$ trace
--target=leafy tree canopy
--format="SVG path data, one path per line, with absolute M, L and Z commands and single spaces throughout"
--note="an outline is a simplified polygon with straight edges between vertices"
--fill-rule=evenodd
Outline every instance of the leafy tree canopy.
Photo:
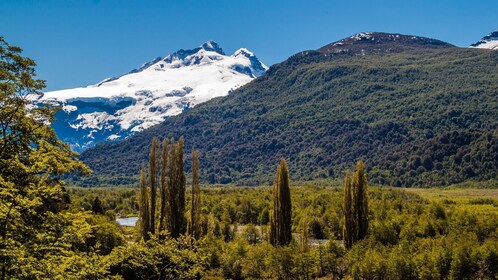
M 63 213 L 69 202 L 69 198 L 59 177 L 68 172 L 90 173 L 89 168 L 76 158 L 77 154 L 71 151 L 67 144 L 59 140 L 49 124 L 54 120 L 54 114 L 58 108 L 49 105 L 41 106 L 33 106 L 31 101 L 43 93 L 39 91 L 45 86 L 45 82 L 36 78 L 34 61 L 21 55 L 22 49 L 9 44 L 0 36 L 0 255 L 1 279 L 14 275 L 36 273 L 37 266 L 33 265 L 30 269 L 22 271 L 28 259 L 31 264 L 57 253 L 67 250 L 68 244 L 67 234 L 73 229 L 79 218 Z M 84 230 L 71 237 L 75 238 L 88 231 Z

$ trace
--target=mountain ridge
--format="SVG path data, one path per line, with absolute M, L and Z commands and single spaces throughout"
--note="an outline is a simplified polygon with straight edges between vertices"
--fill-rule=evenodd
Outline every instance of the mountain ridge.
M 395 33 L 373 32 L 361 32 L 319 48 L 317 51 L 324 53 L 342 53 L 361 54 L 361 55 L 377 53 L 390 53 L 397 52 L 411 48 L 453 48 L 455 46 L 445 42 L 438 40 L 425 37 L 410 35 L 406 35 Z
M 266 74 L 236 90 L 227 97 L 213 99 L 147 130 L 120 143 L 100 145 L 83 153 L 80 158 L 98 174 L 80 185 L 94 182 L 119 184 L 135 182 L 139 166 L 145 161 L 152 137 L 185 137 L 187 150 L 193 147 L 200 150 L 202 177 L 205 182 L 250 185 L 271 183 L 273 167 L 281 156 L 287 158 L 293 179 L 300 180 L 329 177 L 340 177 L 358 158 L 366 161 L 371 183 L 401 186 L 436 186 L 453 184 L 468 180 L 497 180 L 497 172 L 488 166 L 498 165 L 498 113 L 497 108 L 498 76 L 496 72 L 498 53 L 487 50 L 460 48 L 436 42 L 437 46 L 406 48 L 395 52 L 375 51 L 367 54 L 343 52 L 333 54 L 312 50 L 298 53 L 283 62 L 271 66 Z M 120 164 L 108 162 L 100 155 L 104 152 L 112 158 L 119 158 Z

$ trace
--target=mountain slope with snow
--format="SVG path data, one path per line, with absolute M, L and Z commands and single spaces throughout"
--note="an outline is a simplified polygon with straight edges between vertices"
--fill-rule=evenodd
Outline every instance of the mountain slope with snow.
M 157 58 L 122 76 L 106 79 L 98 84 L 85 87 L 47 92 L 37 102 L 50 102 L 63 108 L 56 114 L 57 121 L 52 124 L 59 137 L 70 144 L 76 150 L 81 150 L 94 145 L 99 141 L 122 139 L 164 121 L 166 117 L 176 115 L 198 104 L 220 96 L 226 96 L 231 91 L 247 83 L 265 73 L 268 68 L 252 53 L 248 49 L 241 48 L 229 56 L 225 54 L 220 46 L 213 41 L 209 41 L 192 50 L 180 50 L 163 58 Z
M 472 48 L 478 48 L 487 49 L 498 50 L 498 30 L 494 32 L 490 34 L 489 34 L 484 37 L 478 42 L 469 46 Z

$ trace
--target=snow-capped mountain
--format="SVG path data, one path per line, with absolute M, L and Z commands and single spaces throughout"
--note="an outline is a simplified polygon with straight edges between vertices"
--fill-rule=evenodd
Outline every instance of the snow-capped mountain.
M 231 55 L 226 55 L 216 42 L 209 41 L 194 49 L 190 50 L 180 50 L 163 58 L 157 58 L 126 74 L 119 77 L 108 78 L 97 84 L 85 87 L 48 92 L 44 93 L 37 102 L 47 102 L 62 106 L 62 110 L 55 115 L 57 119 L 52 125 L 60 138 L 70 143 L 74 150 L 81 150 L 94 145 L 99 141 L 122 139 L 161 122 L 167 117 L 179 114 L 183 111 L 196 105 L 216 97 L 228 95 L 230 91 L 239 87 L 262 75 L 268 68 L 252 53 L 248 50 L 243 48 L 237 50 Z
M 470 47 L 473 48 L 480 48 L 487 49 L 498 50 L 498 30 L 488 35 L 487 35 L 481 39 L 481 40 L 476 43 L 471 45 Z

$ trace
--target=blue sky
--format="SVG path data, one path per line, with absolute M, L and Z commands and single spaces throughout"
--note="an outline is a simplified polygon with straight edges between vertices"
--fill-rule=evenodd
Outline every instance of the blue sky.
M 469 0 L 367 1 L 325 1 L 317 0 L 297 1 L 289 0 L 283 1 L 261 0 L 246 1 L 226 0 L 195 1 L 100 0 L 87 1 L 83 0 L 31 0 L 1 0 L 0 5 L 0 33 L 10 44 L 22 46 L 25 55 L 36 60 L 38 77 L 47 80 L 47 90 L 53 90 L 94 84 L 107 77 L 123 74 L 158 56 L 164 56 L 181 48 L 187 49 L 195 47 L 207 40 L 215 40 L 223 47 L 226 53 L 231 53 L 240 47 L 247 47 L 268 65 L 282 61 L 291 55 L 302 50 L 315 49 L 332 42 L 362 31 L 380 31 L 425 36 L 439 39 L 460 46 L 467 46 L 498 28 L 498 0 Z

